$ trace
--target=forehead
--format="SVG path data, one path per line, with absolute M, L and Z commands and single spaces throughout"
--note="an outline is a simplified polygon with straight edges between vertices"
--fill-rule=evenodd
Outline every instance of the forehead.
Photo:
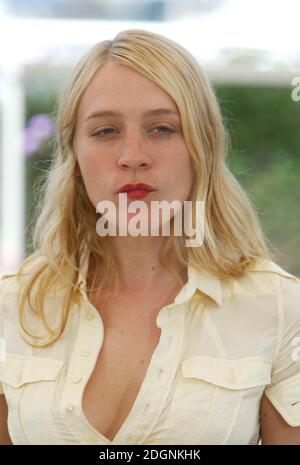
M 126 65 L 115 63 L 110 61 L 104 64 L 95 74 L 83 94 L 78 109 L 78 116 L 84 118 L 88 112 L 102 108 L 110 108 L 117 111 L 128 110 L 144 111 L 149 108 L 167 106 L 177 112 L 178 110 L 176 103 L 164 90 L 149 79 Z

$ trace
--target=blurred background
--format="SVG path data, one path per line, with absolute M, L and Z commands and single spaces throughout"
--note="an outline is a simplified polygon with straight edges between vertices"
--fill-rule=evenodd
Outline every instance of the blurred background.
M 300 2 L 295 0 L 77 0 L 0 0 L 0 274 L 15 269 L 25 256 L 31 252 L 31 236 L 36 199 L 35 188 L 50 163 L 53 149 L 53 129 L 58 96 L 72 68 L 85 51 L 97 42 L 114 37 L 120 30 L 138 27 L 162 34 L 178 42 L 193 53 L 207 73 L 217 94 L 226 126 L 231 136 L 231 145 L 228 163 L 256 206 L 265 232 L 275 249 L 277 264 L 300 277 L 300 92 L 296 92 L 296 83 L 300 84 L 300 51 L 299 32 Z

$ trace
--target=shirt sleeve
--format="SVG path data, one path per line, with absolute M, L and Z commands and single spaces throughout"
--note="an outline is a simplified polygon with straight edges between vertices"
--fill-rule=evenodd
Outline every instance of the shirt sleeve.
M 2 286 L 3 282 L 2 281 L 2 275 L 0 275 L 0 364 L 3 356 L 2 352 L 4 349 L 2 338 L 2 307 L 3 291 Z M 2 383 L 0 381 L 0 395 L 3 394 L 4 394 Z
M 265 390 L 265 394 L 287 423 L 291 426 L 300 426 L 300 281 L 294 277 L 291 278 L 279 277 L 279 316 L 278 337 L 272 369 L 271 385 L 270 383 Z

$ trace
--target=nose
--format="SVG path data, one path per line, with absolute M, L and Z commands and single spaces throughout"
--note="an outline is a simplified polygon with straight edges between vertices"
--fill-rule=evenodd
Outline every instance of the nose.
M 117 162 L 118 167 L 124 169 L 132 169 L 145 170 L 151 167 L 152 163 L 152 159 L 146 147 L 142 136 L 137 134 L 133 135 L 131 132 L 131 136 L 129 133 L 124 139 L 121 146 Z

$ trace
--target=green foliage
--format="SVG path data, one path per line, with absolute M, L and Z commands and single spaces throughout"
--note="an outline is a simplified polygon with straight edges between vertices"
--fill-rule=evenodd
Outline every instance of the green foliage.
M 242 87 L 218 86 L 216 90 L 227 128 L 231 136 L 232 143 L 228 159 L 228 164 L 239 181 L 243 186 L 256 206 L 265 232 L 277 251 L 277 257 L 278 263 L 300 277 L 300 140 L 299 136 L 300 104 L 293 101 L 291 97 L 292 88 L 264 87 Z

